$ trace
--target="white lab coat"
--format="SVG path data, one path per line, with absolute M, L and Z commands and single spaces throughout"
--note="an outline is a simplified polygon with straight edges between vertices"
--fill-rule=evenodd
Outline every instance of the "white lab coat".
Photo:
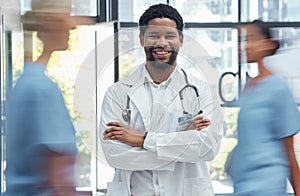
M 200 80 L 188 75 L 189 82 L 197 87 L 200 95 L 201 105 L 204 117 L 210 119 L 213 124 L 201 131 L 176 131 L 178 124 L 177 120 L 182 114 L 182 108 L 179 97 L 179 92 L 186 84 L 183 73 L 178 67 L 174 71 L 171 76 L 169 87 L 160 103 L 152 108 L 146 101 L 147 94 L 144 87 L 145 78 L 143 72 L 146 66 L 142 65 L 130 76 L 112 85 L 107 91 L 103 101 L 102 106 L 100 125 L 101 144 L 107 161 L 116 170 L 113 182 L 108 184 L 108 196 L 124 196 L 131 195 L 130 188 L 130 179 L 133 171 L 152 170 L 157 171 L 158 181 L 161 189 L 160 196 L 209 196 L 214 195 L 212 188 L 207 162 L 212 160 L 219 151 L 221 139 L 223 134 L 222 128 L 223 120 L 218 103 L 212 97 L 211 91 L 206 83 Z M 122 117 L 122 110 L 126 108 L 127 102 L 127 94 L 130 98 L 131 117 L 130 126 L 142 132 L 149 131 L 144 144 L 144 148 L 136 147 L 132 147 L 124 143 L 117 141 L 103 139 L 103 133 L 108 128 L 105 124 L 112 121 L 116 121 L 126 123 Z M 133 182 L 136 183 L 144 183 L 142 182 Z

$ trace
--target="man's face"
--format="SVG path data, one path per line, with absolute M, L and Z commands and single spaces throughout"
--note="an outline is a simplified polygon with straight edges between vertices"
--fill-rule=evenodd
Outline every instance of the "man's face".
M 157 18 L 150 20 L 146 29 L 144 35 L 140 35 L 140 43 L 144 48 L 146 55 L 146 59 L 153 67 L 163 69 L 168 68 L 176 65 L 176 59 L 179 49 L 182 45 L 183 40 L 183 36 L 179 34 L 177 27 L 176 22 L 168 18 Z

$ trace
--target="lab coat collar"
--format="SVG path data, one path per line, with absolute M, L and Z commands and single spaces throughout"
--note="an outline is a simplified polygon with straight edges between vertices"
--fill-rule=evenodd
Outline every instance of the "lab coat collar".
M 147 69 L 146 70 L 146 66 L 144 66 L 143 71 L 144 77 L 143 75 L 144 79 L 144 83 L 151 83 L 151 85 L 158 86 L 168 86 L 170 83 L 172 76 L 174 72 L 174 70 L 171 74 L 167 80 L 160 83 L 161 84 L 156 84 L 151 77 Z M 177 68 L 176 66 L 175 70 Z
M 156 131 L 154 130 L 149 130 L 151 122 L 151 107 L 147 104 L 145 104 L 145 99 L 148 95 L 144 87 L 146 76 L 147 71 L 144 65 L 140 65 L 135 72 L 128 77 L 119 82 L 125 86 L 129 87 L 124 89 L 130 98 L 132 102 L 136 107 L 139 111 L 142 117 L 145 128 L 150 131 Z M 175 97 L 179 95 L 179 91 L 186 85 L 184 75 L 180 67 L 177 64 L 177 66 L 172 73 L 168 79 L 165 84 L 172 91 L 168 91 L 169 93 L 162 102 L 167 106 L 174 101 Z
M 153 82 L 153 81 L 148 72 L 146 69 L 145 64 L 142 64 L 135 70 L 133 74 L 132 74 L 119 82 L 127 86 L 131 89 L 130 91 L 134 90 L 137 87 L 142 85 L 146 82 Z M 163 85 L 167 85 L 168 86 L 173 90 L 175 94 L 178 94 L 181 89 L 186 85 L 186 82 L 182 71 L 180 65 L 176 65 L 176 67 L 167 80 L 162 83 Z M 130 94 L 129 91 L 128 94 Z

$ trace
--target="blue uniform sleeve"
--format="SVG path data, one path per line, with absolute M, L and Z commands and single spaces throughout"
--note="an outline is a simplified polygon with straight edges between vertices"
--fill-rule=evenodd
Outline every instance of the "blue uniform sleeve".
M 72 154 L 77 154 L 75 131 L 67 109 L 65 105 L 63 97 L 61 93 L 56 86 L 51 82 L 47 88 L 41 89 L 35 97 L 34 107 L 31 109 L 34 116 L 33 120 L 35 120 L 36 131 L 37 137 L 36 144 L 37 146 L 46 148 L 51 151 L 59 153 Z
M 284 85 L 281 89 L 280 93 L 277 94 L 276 103 L 277 109 L 278 107 L 277 112 L 275 115 L 277 115 L 277 119 L 275 123 L 278 131 L 278 136 L 279 138 L 283 138 L 296 134 L 300 129 L 300 114 L 295 103 L 292 95 L 287 86 Z

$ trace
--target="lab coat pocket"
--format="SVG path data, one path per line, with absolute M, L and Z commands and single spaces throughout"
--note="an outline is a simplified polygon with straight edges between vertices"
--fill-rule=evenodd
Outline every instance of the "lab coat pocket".
M 187 178 L 185 179 L 184 180 L 184 196 L 214 196 L 214 194 L 212 190 L 212 186 L 209 178 Z
M 127 184 L 124 180 L 123 182 L 109 182 L 108 185 L 108 189 L 107 196 L 130 196 L 130 195 L 127 188 Z

